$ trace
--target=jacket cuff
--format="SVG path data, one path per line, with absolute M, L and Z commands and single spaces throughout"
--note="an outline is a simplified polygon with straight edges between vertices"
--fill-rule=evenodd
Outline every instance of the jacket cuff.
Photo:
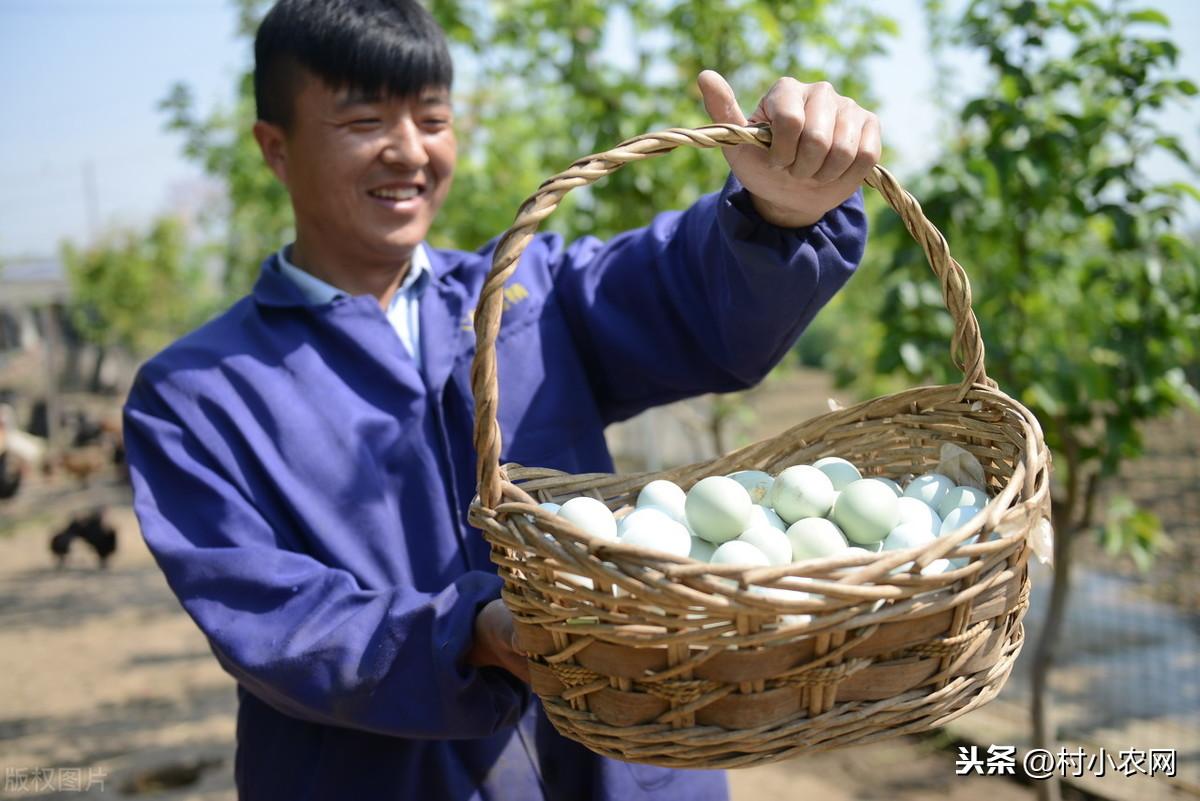
M 717 220 L 724 236 L 731 240 L 742 241 L 788 249 L 809 238 L 817 229 L 832 243 L 843 258 L 856 263 L 863 257 L 865 242 L 862 235 L 865 227 L 862 188 L 840 205 L 830 210 L 819 220 L 811 225 L 793 228 L 778 226 L 764 219 L 755 207 L 749 190 L 730 172 L 717 200 Z

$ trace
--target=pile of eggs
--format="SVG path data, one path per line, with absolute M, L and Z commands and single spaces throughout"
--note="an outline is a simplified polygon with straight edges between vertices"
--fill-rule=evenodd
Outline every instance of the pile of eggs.
M 981 512 L 990 498 L 976 487 L 960 485 L 936 471 L 915 477 L 904 486 L 884 477 L 864 478 L 852 462 L 836 457 L 825 457 L 809 465 L 794 465 L 773 476 L 761 471 L 744 471 L 701 479 L 687 493 L 670 481 L 656 480 L 643 487 L 635 508 L 619 518 L 600 501 L 586 497 L 573 498 L 560 505 L 546 502 L 542 507 L 561 516 L 591 535 L 719 565 L 770 566 L 861 551 L 905 550 L 924 546 L 939 536 L 960 529 Z M 965 559 L 937 559 L 921 570 L 926 576 L 966 564 Z M 911 561 L 896 570 L 911 569 Z

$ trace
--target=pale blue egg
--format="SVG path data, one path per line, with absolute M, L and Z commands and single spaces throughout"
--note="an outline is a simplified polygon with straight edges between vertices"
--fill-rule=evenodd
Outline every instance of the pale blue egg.
M 624 517 L 618 523 L 618 536 L 624 536 L 625 532 L 635 525 L 644 524 L 662 527 L 668 524 L 679 525 L 667 512 L 657 507 L 649 506 L 644 506 L 635 509 Z
M 770 505 L 783 521 L 790 524 L 807 517 L 822 517 L 827 514 L 833 503 L 834 495 L 834 487 L 827 475 L 814 467 L 803 465 L 798 465 L 785 469 L 776 478 L 769 496 Z
M 767 556 L 759 549 L 750 543 L 739 540 L 731 540 L 722 544 L 716 549 L 710 562 L 711 564 L 720 565 L 769 566 L 770 562 Z
M 716 546 L 708 541 L 693 535 L 690 538 L 690 549 L 688 555 L 691 559 L 702 562 L 710 562 L 712 557 L 716 550 Z
M 773 509 L 767 506 L 756 504 L 751 510 L 751 514 L 750 519 L 747 525 L 747 529 L 762 525 L 770 526 L 777 529 L 782 532 L 786 532 L 788 526 Z
M 861 479 L 862 475 L 856 466 L 844 458 L 830 456 L 819 459 L 811 465 L 826 474 L 829 478 L 835 490 L 842 491 L 850 484 Z
M 754 504 L 764 504 L 774 480 L 768 473 L 756 470 L 745 470 L 731 473 L 727 477 L 737 482 L 746 490 Z
M 888 486 L 898 498 L 903 497 L 904 491 L 897 482 L 889 478 L 878 476 L 873 476 L 872 479 L 880 482 Z
M 898 499 L 898 518 L 900 523 L 910 523 L 924 527 L 936 536 L 941 530 L 942 518 L 926 504 L 917 498 L 906 496 Z
M 987 505 L 989 499 L 985 492 L 974 487 L 959 485 L 948 491 L 938 505 L 938 513 L 944 518 L 954 509 L 960 507 L 983 507 Z
M 761 526 L 750 527 L 739 536 L 738 540 L 750 543 L 761 550 L 765 554 L 772 565 L 789 564 L 792 560 L 792 547 L 786 534 L 769 525 L 759 525 Z
M 636 507 L 652 506 L 665 511 L 678 522 L 683 523 L 686 519 L 684 510 L 685 506 L 686 494 L 679 486 L 668 480 L 659 479 L 649 483 L 639 492 Z
M 982 512 L 982 508 L 977 506 L 961 506 L 953 509 L 945 516 L 939 531 L 939 536 L 946 534 L 961 528 L 975 517 Z
M 832 556 L 845 551 L 848 546 L 846 537 L 836 524 L 824 518 L 818 517 L 809 517 L 797 521 L 790 526 L 787 532 L 787 537 L 792 547 L 792 560 L 797 561 Z
M 700 480 L 687 494 L 685 504 L 686 519 L 691 530 L 700 537 L 717 544 L 736 538 L 746 527 L 753 505 L 749 495 L 743 487 L 735 481 L 723 476 L 713 476 Z
M 588 497 L 578 497 L 568 500 L 563 504 L 558 512 L 559 516 L 569 521 L 587 533 L 600 538 L 612 540 L 617 540 L 617 524 L 611 511 L 601 501 Z
M 690 555 L 692 538 L 685 527 L 669 519 L 660 525 L 644 518 L 631 525 L 621 539 L 621 543 L 658 550 L 678 556 L 685 557 Z
M 851 542 L 868 545 L 884 539 L 898 523 L 898 499 L 886 485 L 873 479 L 862 479 L 847 486 L 838 498 L 832 517 Z
M 905 496 L 915 498 L 925 503 L 935 510 L 949 491 L 955 487 L 955 483 L 945 475 L 931 472 L 914 478 L 905 489 Z
M 918 548 L 933 542 L 936 538 L 934 534 L 923 526 L 913 523 L 901 523 L 891 530 L 882 543 L 884 550 L 904 550 L 912 548 Z

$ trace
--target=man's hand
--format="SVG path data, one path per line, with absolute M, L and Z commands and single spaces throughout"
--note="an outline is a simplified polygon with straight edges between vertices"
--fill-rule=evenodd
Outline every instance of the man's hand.
M 723 149 L 733 173 L 751 194 L 756 209 L 765 220 L 781 227 L 800 227 L 812 224 L 850 197 L 880 158 L 881 134 L 878 118 L 848 98 L 838 95 L 829 83 L 804 84 L 790 78 L 781 78 L 771 87 L 747 122 L 727 81 L 717 72 L 704 70 L 697 79 L 706 109 L 713 122 L 746 125 L 764 121 L 770 124 L 773 137 L 769 151 L 749 144 Z
M 530 677 L 526 657 L 516 649 L 515 632 L 512 615 L 500 598 L 489 603 L 480 611 L 475 620 L 474 631 L 474 643 L 467 656 L 468 662 L 478 667 L 490 666 L 503 668 L 524 682 L 529 683 Z

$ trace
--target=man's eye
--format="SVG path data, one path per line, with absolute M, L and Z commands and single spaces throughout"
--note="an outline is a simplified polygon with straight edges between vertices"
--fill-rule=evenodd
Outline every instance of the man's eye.
M 353 127 L 363 128 L 368 127 L 373 127 L 379 125 L 382 121 L 378 118 L 361 118 L 359 119 L 351 120 L 348 124 Z
M 451 121 L 447 118 L 430 118 L 425 120 L 423 124 L 427 127 L 435 129 L 439 129 L 447 127 Z

